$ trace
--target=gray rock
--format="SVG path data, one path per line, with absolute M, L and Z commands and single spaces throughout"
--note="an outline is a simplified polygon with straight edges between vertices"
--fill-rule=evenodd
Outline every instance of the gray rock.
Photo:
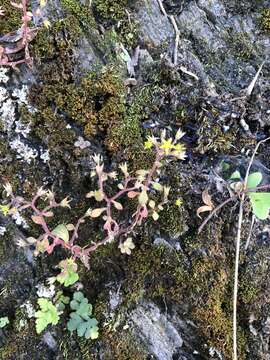
M 172 40 L 174 36 L 174 30 L 168 18 L 161 13 L 160 8 L 156 0 L 144 0 L 140 6 L 136 15 L 135 15 L 140 27 L 140 31 L 144 42 L 154 46 L 159 46 L 167 42 Z
M 180 319 L 176 316 L 169 316 L 167 313 L 163 314 L 158 306 L 151 302 L 144 301 L 131 312 L 130 317 L 131 328 L 135 338 L 139 338 L 149 354 L 150 355 L 154 355 L 157 360 L 171 360 L 175 358 L 182 360 L 194 360 L 199 358 L 194 355 L 199 353 L 195 350 L 197 345 L 192 344 L 193 340 L 192 332 L 194 331 L 194 325 L 190 322 Z M 188 346 L 186 340 L 188 337 Z M 184 342 L 185 344 L 185 348 L 183 348 Z M 192 349 L 189 348 L 191 344 Z

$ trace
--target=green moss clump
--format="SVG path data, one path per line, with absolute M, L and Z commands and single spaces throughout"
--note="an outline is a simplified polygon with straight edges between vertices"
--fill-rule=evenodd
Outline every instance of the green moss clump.
M 225 153 L 230 150 L 235 142 L 235 138 L 236 134 L 230 132 L 224 133 L 220 125 L 213 121 L 212 121 L 206 117 L 204 117 L 201 122 L 200 128 L 198 132 L 199 137 L 197 150 L 201 153 L 207 153 L 210 151 L 216 153 Z
M 170 237 L 174 238 L 180 236 L 187 231 L 188 227 L 187 226 L 188 219 L 189 217 L 184 205 L 178 206 L 173 203 L 170 203 L 165 205 L 164 209 L 160 214 L 159 223 L 161 230 L 165 231 Z
M 138 159 L 138 149 L 142 152 L 143 146 L 143 142 L 142 131 L 140 125 L 142 121 L 148 118 L 148 111 L 146 109 L 147 107 L 151 107 L 151 103 L 153 98 L 153 89 L 150 87 L 145 87 L 135 92 L 131 105 L 127 107 L 125 115 L 122 120 L 118 127 L 112 129 L 110 141 L 112 149 L 117 150 L 122 148 L 126 148 L 126 159 L 133 161 L 132 160 Z M 147 168 L 150 166 L 142 166 L 142 168 Z M 149 165 L 149 160 L 145 165 Z
M 93 73 L 82 79 L 81 84 L 67 83 L 62 80 L 60 83 L 55 83 L 36 85 L 31 97 L 33 105 L 40 110 L 39 115 L 35 115 L 36 128 L 35 132 L 42 138 L 42 127 L 59 129 L 59 131 L 50 134 L 50 147 L 58 146 L 64 142 L 71 143 L 75 138 L 65 128 L 63 119 L 63 115 L 70 121 L 83 127 L 85 136 L 90 138 L 99 132 L 105 134 L 105 142 L 109 150 L 113 150 L 111 136 L 115 127 L 119 128 L 125 109 L 125 89 L 122 81 L 113 69 L 109 68 L 104 68 L 99 74 Z M 58 109 L 58 113 L 63 114 L 62 116 L 56 115 L 52 108 L 52 103 Z M 63 133 L 68 135 L 61 139 Z M 42 126 L 42 117 L 44 122 Z
M 75 0 L 60 0 L 62 6 L 64 10 L 65 10 L 70 14 L 74 16 L 80 23 L 83 27 L 87 27 L 87 28 L 91 27 L 95 27 L 95 22 L 91 14 L 90 8 L 86 6 Z
M 3 35 L 9 32 L 17 30 L 21 25 L 21 12 L 10 4 L 10 0 L 1 0 L 1 6 L 4 11 L 4 16 L 0 17 L 0 34 Z
M 120 20 L 125 16 L 126 16 L 125 12 L 125 8 L 126 8 L 128 4 L 128 0 L 121 0 L 117 1 L 113 0 L 94 0 L 93 3 L 94 10 L 101 19 L 102 20 L 111 23 L 115 23 Z
M 230 32 L 228 40 L 230 41 L 231 47 L 232 52 L 237 56 L 237 58 L 245 60 L 249 60 L 252 58 L 254 49 L 254 45 L 251 40 L 248 33 L 244 32 L 236 32 L 234 33 Z
M 262 10 L 260 20 L 260 25 L 262 29 L 265 33 L 270 34 L 270 8 L 266 8 Z

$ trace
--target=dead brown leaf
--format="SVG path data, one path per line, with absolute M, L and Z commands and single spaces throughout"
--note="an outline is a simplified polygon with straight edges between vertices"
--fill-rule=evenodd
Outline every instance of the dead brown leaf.
M 208 193 L 208 189 L 205 189 L 202 193 L 202 199 L 205 205 L 202 206 L 197 209 L 197 216 L 201 218 L 200 213 L 209 211 L 210 212 L 214 209 L 214 205 L 211 198 L 210 194 Z

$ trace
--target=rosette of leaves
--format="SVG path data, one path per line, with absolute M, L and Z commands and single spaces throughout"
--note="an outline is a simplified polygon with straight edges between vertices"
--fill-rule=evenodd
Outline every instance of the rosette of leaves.
M 36 330 L 39 335 L 47 326 L 51 324 L 53 325 L 57 325 L 59 318 L 58 312 L 56 307 L 50 300 L 43 298 L 38 299 L 39 308 L 41 309 L 35 313 L 36 323 Z
M 94 339 L 98 338 L 99 333 L 98 332 L 98 323 L 96 319 L 91 317 L 92 313 L 92 305 L 88 303 L 88 299 L 83 296 L 85 295 L 81 292 L 75 292 L 73 295 L 73 299 L 70 303 L 70 308 L 75 311 L 70 313 L 70 318 L 67 324 L 67 327 L 70 332 L 77 331 L 77 335 L 80 337 L 84 337 L 87 339 Z
M 58 266 L 61 270 L 61 273 L 56 277 L 57 281 L 67 287 L 74 284 L 74 283 L 78 281 L 79 277 L 77 270 L 78 266 L 77 265 L 73 259 L 69 258 L 61 261 Z

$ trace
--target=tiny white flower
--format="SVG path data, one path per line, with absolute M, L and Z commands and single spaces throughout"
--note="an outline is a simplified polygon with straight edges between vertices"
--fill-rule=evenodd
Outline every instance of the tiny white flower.
M 132 238 L 130 237 L 128 238 L 122 243 L 120 243 L 118 247 L 120 248 L 121 252 L 122 253 L 124 254 L 125 252 L 128 256 L 129 255 L 131 254 L 131 250 L 135 248 L 135 244 L 133 242 Z

